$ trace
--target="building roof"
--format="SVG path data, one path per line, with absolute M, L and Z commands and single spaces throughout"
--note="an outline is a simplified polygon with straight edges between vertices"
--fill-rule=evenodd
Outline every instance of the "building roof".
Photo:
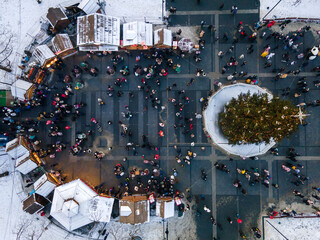
M 52 40 L 52 46 L 55 53 L 55 54 L 59 54 L 59 53 L 64 51 L 67 50 L 72 49 L 74 48 L 72 43 L 68 34 L 57 34 Z
M 34 189 L 36 193 L 41 195 L 45 197 L 49 195 L 59 183 L 58 180 L 53 177 L 52 174 L 44 173 L 34 184 Z
M 129 22 L 131 23 L 127 23 L 123 24 L 123 46 L 140 45 L 152 46 L 153 44 L 153 28 L 152 24 L 143 22 Z
M 149 222 L 150 218 L 150 207 L 149 202 L 147 198 L 147 196 L 125 196 L 119 201 L 120 209 L 120 222 L 123 223 L 137 224 L 147 222 Z
M 46 16 L 50 23 L 52 27 L 55 27 L 57 23 L 61 20 L 65 20 L 68 19 L 66 15 L 62 9 L 58 7 L 56 8 L 49 8 L 48 11 L 47 16 Z
M 175 205 L 174 201 L 172 197 L 167 197 L 163 198 L 157 198 L 156 203 L 156 216 L 162 217 L 163 218 L 167 218 L 174 217 L 174 205 Z
M 95 13 L 89 15 L 78 17 L 77 26 L 77 45 L 80 46 L 91 44 L 97 44 L 117 46 L 120 44 L 120 19 L 115 17 L 108 16 L 101 14 Z
M 41 45 L 34 49 L 33 55 L 40 63 L 42 66 L 46 61 L 47 60 L 55 57 L 55 55 L 47 45 Z
M 89 217 L 88 208 L 88 201 L 92 200 L 98 194 L 80 179 L 78 179 L 71 182 L 67 183 L 55 188 L 50 215 L 53 217 L 68 230 L 71 231 L 93 222 Z
M 26 153 L 17 159 L 16 160 L 16 170 L 17 170 L 23 174 L 26 174 L 30 172 L 35 169 L 38 165 L 37 163 L 32 157 L 28 151 L 27 153 Z
M 8 152 L 21 145 L 22 146 L 28 151 L 30 151 L 27 149 L 29 149 L 27 140 L 22 136 L 20 136 L 16 138 L 8 142 L 7 141 L 6 148 L 6 152 Z M 25 81 L 21 80 L 19 80 L 14 83 L 21 84 L 16 82 L 21 81 L 22 81 L 27 83 L 30 83 Z M 32 85 L 30 82 L 31 85 L 30 86 Z
M 82 0 L 78 6 L 78 8 L 82 9 L 86 14 L 96 13 L 99 9 L 100 8 L 99 5 L 98 5 L 96 0 Z
M 172 46 L 172 31 L 167 29 L 161 28 L 162 29 L 155 30 L 154 33 L 154 45 L 163 45 Z
M 89 218 L 94 221 L 105 222 L 110 222 L 110 220 L 113 208 L 114 200 L 114 198 L 107 197 L 101 196 L 97 196 L 88 201 Z
M 50 201 L 44 197 L 36 193 L 33 193 L 33 194 L 23 201 L 23 210 L 31 214 L 33 214 L 37 212 L 42 209 L 42 208 L 48 204 L 49 204 Z

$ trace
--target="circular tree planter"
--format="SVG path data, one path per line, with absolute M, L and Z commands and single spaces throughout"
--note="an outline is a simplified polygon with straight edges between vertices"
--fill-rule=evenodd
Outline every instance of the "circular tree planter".
M 271 139 L 269 144 L 264 142 L 257 144 L 249 144 L 235 145 L 229 144 L 228 139 L 224 135 L 222 131 L 219 126 L 219 113 L 224 111 L 224 107 L 232 98 L 236 98 L 242 93 L 247 93 L 249 90 L 251 94 L 257 93 L 258 94 L 268 94 L 268 98 L 272 100 L 273 96 L 269 91 L 256 85 L 252 85 L 240 83 L 237 84 L 225 86 L 219 89 L 214 95 L 210 97 L 207 108 L 203 112 L 203 118 L 205 130 L 211 138 L 214 145 L 215 145 L 228 154 L 237 155 L 243 157 L 250 157 L 264 154 L 272 147 L 277 143 L 272 139 Z

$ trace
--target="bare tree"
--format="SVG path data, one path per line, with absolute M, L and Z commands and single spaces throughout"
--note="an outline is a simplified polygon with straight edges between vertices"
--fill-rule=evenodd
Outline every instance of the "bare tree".
M 16 240 L 18 240 L 22 237 L 24 233 L 31 223 L 31 220 L 26 218 L 24 218 L 20 219 L 20 220 L 15 227 L 15 229 L 13 231 L 14 234 L 16 234 Z
M 9 59 L 9 58 L 13 51 L 13 43 L 14 37 L 12 33 L 6 29 L 2 29 L 1 31 L 0 29 L 0 70 L 3 70 L 7 72 L 11 72 L 11 63 Z

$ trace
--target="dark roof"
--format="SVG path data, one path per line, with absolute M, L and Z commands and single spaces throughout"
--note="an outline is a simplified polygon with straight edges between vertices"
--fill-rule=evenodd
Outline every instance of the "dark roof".
M 33 214 L 39 211 L 40 210 L 50 202 L 48 199 L 36 193 L 35 193 L 23 201 L 23 210 L 31 214 Z
M 59 20 L 63 20 L 67 19 L 67 17 L 63 11 L 61 10 L 63 9 L 57 8 L 49 8 L 48 11 L 46 18 L 47 16 L 47 18 L 50 22 L 53 27 L 55 27 Z

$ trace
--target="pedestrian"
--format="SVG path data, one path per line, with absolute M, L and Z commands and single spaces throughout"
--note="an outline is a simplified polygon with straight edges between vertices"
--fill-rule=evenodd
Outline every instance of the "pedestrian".
M 231 12 L 234 16 L 236 14 L 238 9 L 237 6 L 232 6 L 231 8 Z
M 219 10 L 222 10 L 224 7 L 224 3 L 223 3 L 219 6 Z

